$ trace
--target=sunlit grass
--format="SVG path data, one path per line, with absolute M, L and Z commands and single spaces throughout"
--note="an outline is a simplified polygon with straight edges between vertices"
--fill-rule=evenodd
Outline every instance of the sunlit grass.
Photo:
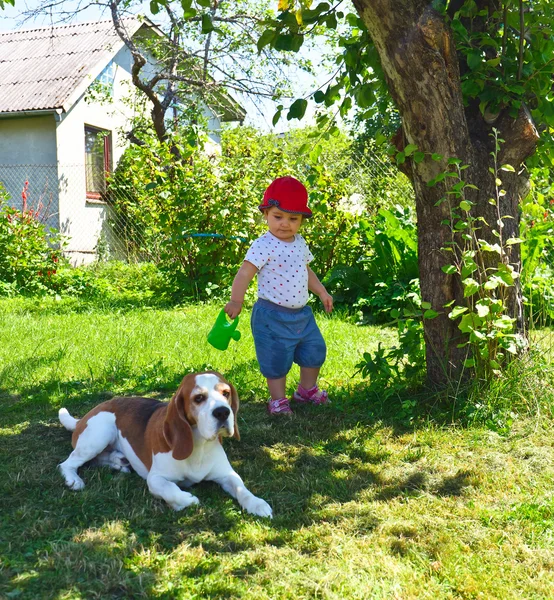
M 365 395 L 361 379 L 352 376 L 361 353 L 396 339 L 392 330 L 373 327 L 360 328 L 340 317 L 317 316 L 330 350 L 322 378 L 334 402 L 331 407 L 297 407 L 293 419 L 272 419 L 265 413 L 266 386 L 257 369 L 247 314 L 241 315 L 242 340 L 222 354 L 204 341 L 220 307 L 204 305 L 173 309 L 101 309 L 73 301 L 0 301 L 0 492 L 0 597 L 37 598 L 198 598 L 291 599 L 554 598 L 554 431 L 550 415 L 533 409 L 533 392 L 552 384 L 530 367 L 520 388 L 530 409 L 504 433 L 427 418 L 406 425 Z M 211 367 L 222 371 L 236 384 L 242 399 L 239 421 L 242 441 L 225 440 L 226 453 L 251 490 L 271 503 L 276 517 L 271 522 L 243 514 L 236 503 L 213 483 L 195 486 L 201 505 L 176 514 L 149 493 L 142 478 L 101 469 L 82 469 L 86 487 L 80 494 L 67 490 L 55 466 L 70 453 L 70 436 L 57 422 L 57 409 L 63 405 L 78 417 L 104 398 L 117 394 L 141 394 L 168 399 L 186 372 Z M 504 399 L 514 393 L 514 385 L 494 392 Z M 297 370 L 290 375 L 290 390 L 296 382 Z M 544 352 L 549 345 L 541 333 Z

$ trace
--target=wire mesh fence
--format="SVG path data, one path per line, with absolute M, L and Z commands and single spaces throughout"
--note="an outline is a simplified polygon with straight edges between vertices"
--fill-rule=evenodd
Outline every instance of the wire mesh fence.
M 90 263 L 99 258 L 111 257 L 126 260 L 137 259 L 137 248 L 144 248 L 143 240 L 137 239 L 139 232 L 133 232 L 134 240 L 130 239 L 125 229 L 125 223 L 117 218 L 113 209 L 113 203 L 119 200 L 108 194 L 87 193 L 86 165 L 55 165 L 0 165 L 0 183 L 5 191 L 8 203 L 17 209 L 33 211 L 34 216 L 49 227 L 59 231 L 64 237 L 66 243 L 64 251 L 74 265 Z M 155 258 L 147 256 L 143 259 L 149 260 Z
M 111 258 L 130 262 L 159 260 L 160 244 L 152 243 L 152 236 L 148 236 L 125 217 L 124 211 L 117 210 L 118 205 L 132 200 L 133 190 L 126 191 L 117 186 L 117 193 L 108 187 L 104 194 L 87 192 L 87 169 L 85 164 L 64 165 L 56 164 L 44 165 L 0 165 L 0 184 L 4 189 L 9 204 L 20 210 L 32 210 L 34 215 L 49 227 L 58 230 L 64 237 L 66 244 L 64 251 L 72 264 L 78 265 Z M 378 156 L 358 154 L 345 163 L 343 176 L 349 179 L 351 193 L 341 201 L 344 209 L 362 215 L 369 208 L 397 202 L 405 204 L 414 193 L 408 181 L 394 166 Z M 208 238 L 206 232 L 198 232 L 198 236 L 205 236 L 207 243 L 215 243 L 217 239 Z

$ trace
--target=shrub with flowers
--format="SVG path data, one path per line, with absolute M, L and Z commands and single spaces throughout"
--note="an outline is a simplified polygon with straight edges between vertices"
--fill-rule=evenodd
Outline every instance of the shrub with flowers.
M 62 255 L 63 237 L 44 223 L 46 208 L 40 201 L 34 207 L 29 204 L 29 181 L 25 181 L 22 192 L 22 208 L 18 209 L 8 204 L 9 196 L 4 188 L 0 183 L 0 295 L 12 295 L 20 293 L 37 294 L 50 292 L 55 286 L 53 279 L 58 269 L 66 262 Z

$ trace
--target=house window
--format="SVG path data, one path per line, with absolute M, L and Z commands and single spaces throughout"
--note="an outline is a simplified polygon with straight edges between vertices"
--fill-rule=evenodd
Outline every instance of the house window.
M 86 182 L 86 196 L 90 199 L 104 199 L 107 189 L 107 177 L 111 171 L 111 135 L 109 131 L 86 126 L 85 129 L 85 160 Z
M 101 85 L 104 90 L 109 96 L 113 96 L 113 91 L 116 69 L 116 63 L 112 60 L 105 68 L 102 72 L 95 80 Z

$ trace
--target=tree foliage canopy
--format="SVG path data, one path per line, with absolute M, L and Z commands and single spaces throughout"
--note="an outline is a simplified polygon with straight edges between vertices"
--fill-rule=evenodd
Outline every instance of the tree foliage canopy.
M 468 110 L 480 112 L 488 122 L 493 123 L 503 109 L 509 108 L 514 119 L 522 105 L 528 106 L 541 134 L 540 152 L 532 162 L 542 161 L 553 166 L 554 96 L 553 88 L 554 66 L 554 3 L 550 0 L 517 1 L 473 0 L 435 0 L 432 4 L 434 9 L 441 14 L 452 29 L 459 61 L 462 92 Z M 337 32 L 338 50 L 336 57 L 337 73 L 335 80 L 323 89 L 315 91 L 312 100 L 324 107 L 336 106 L 340 115 L 346 116 L 354 105 L 360 121 L 376 119 L 386 132 L 391 116 L 391 101 L 377 51 L 359 14 L 351 10 L 350 3 L 343 2 L 333 5 L 327 2 L 314 3 L 310 0 L 280 0 L 279 7 L 283 10 L 276 19 L 268 23 L 258 43 L 259 50 L 269 46 L 277 49 L 298 50 L 308 38 L 327 28 Z M 306 99 L 299 99 L 290 107 L 288 116 L 301 119 L 307 106 Z M 330 117 L 323 115 L 322 123 Z

